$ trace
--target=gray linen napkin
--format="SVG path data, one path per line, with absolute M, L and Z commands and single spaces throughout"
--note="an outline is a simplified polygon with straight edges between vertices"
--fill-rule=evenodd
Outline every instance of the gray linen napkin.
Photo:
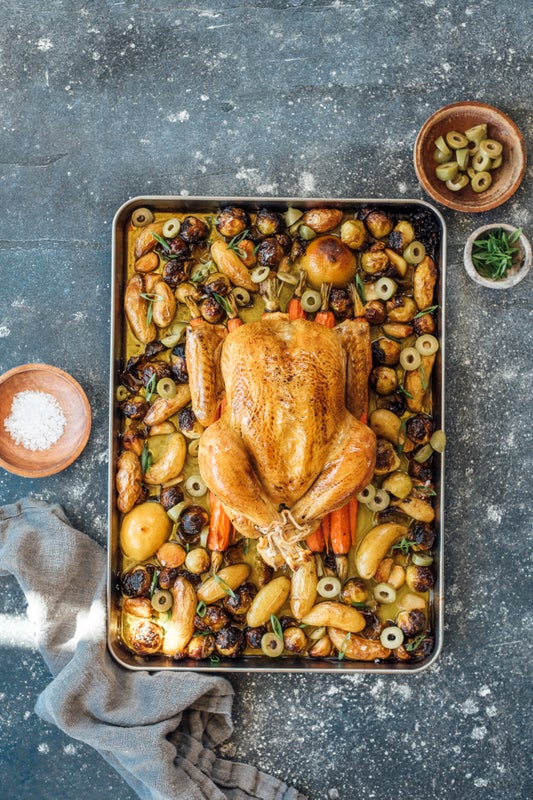
M 133 672 L 120 667 L 106 649 L 105 574 L 105 553 L 97 543 L 71 526 L 61 507 L 30 499 L 0 508 L 0 575 L 14 574 L 27 598 L 28 614 L 37 633 L 37 644 L 54 678 L 37 700 L 36 711 L 45 720 L 53 723 L 70 736 L 94 747 L 122 776 L 142 800 L 306 800 L 302 794 L 252 766 L 219 759 L 212 750 L 231 735 L 232 688 L 227 680 L 212 674 L 164 672 Z

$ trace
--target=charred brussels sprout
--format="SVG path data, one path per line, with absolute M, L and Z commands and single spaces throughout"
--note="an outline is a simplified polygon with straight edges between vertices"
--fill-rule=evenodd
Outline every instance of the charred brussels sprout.
M 171 288 L 175 289 L 187 279 L 189 270 L 189 262 L 176 260 L 175 259 L 167 262 L 164 266 L 162 276 L 163 281 L 168 284 Z
M 158 578 L 158 583 L 161 589 L 167 590 L 173 587 L 175 581 L 178 574 L 178 568 L 174 567 L 165 567 L 160 570 Z
M 435 576 L 431 567 L 417 566 L 411 563 L 406 570 L 406 582 L 410 589 L 416 592 L 423 593 L 434 587 L 435 582 Z
M 353 317 L 353 302 L 349 294 L 345 289 L 332 287 L 330 294 L 330 307 L 336 316 L 338 318 L 342 320 Z
M 206 294 L 211 295 L 217 294 L 224 297 L 228 295 L 231 289 L 231 284 L 228 277 L 221 273 L 215 273 L 208 277 L 204 284 L 204 290 Z
M 186 544 L 195 544 L 199 541 L 201 530 L 209 522 L 209 515 L 201 506 L 193 505 L 186 509 L 182 514 L 179 520 L 178 527 L 178 535 L 182 542 Z
M 358 608 L 359 612 L 364 616 L 366 623 L 365 627 L 360 634 L 363 638 L 372 639 L 379 639 L 382 629 L 382 624 L 377 614 L 373 610 L 362 608 Z
M 267 631 L 266 625 L 262 625 L 257 627 L 247 627 L 244 632 L 247 646 L 253 649 L 261 649 L 261 642 L 262 638 Z
M 256 217 L 255 226 L 263 236 L 270 236 L 274 234 L 283 232 L 285 229 L 285 225 L 284 220 L 281 214 L 266 208 L 261 208 L 258 212 Z
M 203 319 L 212 324 L 217 324 L 223 321 L 226 313 L 215 297 L 211 295 L 201 302 L 200 307 L 200 311 Z
M 424 612 L 420 609 L 414 609 L 407 611 L 401 611 L 397 617 L 396 623 L 406 637 L 415 637 L 425 630 L 426 626 L 426 620 Z
M 379 396 L 391 395 L 398 387 L 398 380 L 396 372 L 392 367 L 386 366 L 377 366 L 372 369 L 369 380 L 370 385 Z
M 384 439 L 377 439 L 375 474 L 378 475 L 384 475 L 400 468 L 400 459 L 395 449 L 391 443 Z
M 382 325 L 386 320 L 387 316 L 386 307 L 383 301 L 375 299 L 377 300 L 372 300 L 366 303 L 364 307 L 364 314 L 370 325 Z
M 416 543 L 412 548 L 414 552 L 427 551 L 431 550 L 434 545 L 436 537 L 435 531 L 430 524 L 422 522 L 418 522 L 409 530 L 409 541 Z
M 221 210 L 217 216 L 216 227 L 219 233 L 226 238 L 232 238 L 243 232 L 250 224 L 250 220 L 248 214 L 241 208 L 233 206 L 229 206 Z
M 205 241 L 209 236 L 209 226 L 205 221 L 193 216 L 188 216 L 182 221 L 179 235 L 187 244 L 191 245 L 198 244 Z
M 171 370 L 167 362 L 159 360 L 154 360 L 147 363 L 142 370 L 141 377 L 142 382 L 145 387 L 152 381 L 156 383 L 161 379 L 170 376 Z
M 186 241 L 179 236 L 174 238 L 165 240 L 167 245 L 163 248 L 162 246 L 156 248 L 156 250 L 164 260 L 173 261 L 178 261 L 183 262 L 191 257 L 191 251 Z
M 245 582 L 235 589 L 232 596 L 226 596 L 223 601 L 224 608 L 231 614 L 238 617 L 244 616 L 248 611 L 257 592 L 255 586 L 251 583 Z
M 142 619 L 135 623 L 130 627 L 129 642 L 131 649 L 136 653 L 140 655 L 148 655 L 153 654 L 159 651 L 163 643 L 164 633 L 163 629 L 155 623 L 146 619 Z
M 144 418 L 149 408 L 149 404 L 142 398 L 130 398 L 119 404 L 120 411 L 127 417 L 130 419 L 139 420 Z
M 270 237 L 260 242 L 257 252 L 257 259 L 259 264 L 263 266 L 269 266 L 272 270 L 276 268 L 284 254 L 283 248 L 275 237 Z
M 363 603 L 367 601 L 369 594 L 368 588 L 364 580 L 360 578 L 350 578 L 343 586 L 340 593 L 340 601 L 347 605 L 352 605 L 352 603 Z
M 424 484 L 431 483 L 433 476 L 433 471 L 430 462 L 417 463 L 419 462 L 412 460 L 409 463 L 408 474 L 420 484 Z
M 215 605 L 208 605 L 205 609 L 205 613 L 202 615 L 196 614 L 195 621 L 196 628 L 201 631 L 208 631 L 215 633 L 226 627 L 230 621 L 230 616 L 222 607 Z
M 396 342 L 390 339 L 382 337 L 373 342 L 371 347 L 373 362 L 378 365 L 392 366 L 398 364 L 401 350 L 401 346 Z
M 177 485 L 175 486 L 167 487 L 162 489 L 160 495 L 160 502 L 164 509 L 167 511 L 183 501 L 184 499 L 184 495 L 182 489 Z
M 408 419 L 406 423 L 406 431 L 407 437 L 417 445 L 424 445 L 428 443 L 434 430 L 434 425 L 433 420 L 428 414 L 415 414 Z
M 185 352 L 185 343 L 180 343 L 173 348 L 171 358 L 171 370 L 172 376 L 177 383 L 188 383 L 189 378 Z
M 375 209 L 367 212 L 363 212 L 363 218 L 367 228 L 372 236 L 377 239 L 381 239 L 389 235 L 393 228 L 393 221 L 387 213 L 383 211 Z
M 195 438 L 195 436 L 199 436 L 203 429 L 197 419 L 192 407 L 187 407 L 178 413 L 178 425 L 181 432 L 189 438 Z
M 405 395 L 399 392 L 396 392 L 392 394 L 384 397 L 378 397 L 376 403 L 376 407 L 386 409 L 401 417 L 406 409 L 406 402 Z
M 298 654 L 305 651 L 307 644 L 307 638 L 303 629 L 297 626 L 293 626 L 286 629 L 283 634 L 284 646 L 289 652 Z
M 246 644 L 244 633 L 241 629 L 231 625 L 218 631 L 215 636 L 215 643 L 217 651 L 220 655 L 231 658 L 235 658 L 242 654 L 245 648 Z
M 429 334 L 433 335 L 436 330 L 436 326 L 435 321 L 432 315 L 427 313 L 420 316 L 416 316 L 413 320 L 413 327 L 414 333 L 418 336 Z
M 138 566 L 122 575 L 121 581 L 122 591 L 126 596 L 131 597 L 149 596 L 154 570 L 153 566 L 150 570 L 144 566 Z

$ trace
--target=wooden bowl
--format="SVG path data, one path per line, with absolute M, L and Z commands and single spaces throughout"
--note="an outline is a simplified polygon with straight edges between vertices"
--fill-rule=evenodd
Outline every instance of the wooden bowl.
M 69 375 L 56 367 L 37 363 L 17 367 L 0 376 L 0 466 L 10 472 L 24 477 L 35 478 L 48 476 L 58 473 L 73 463 L 83 450 L 88 440 L 91 427 L 91 410 L 86 396 L 80 385 Z M 46 450 L 30 450 L 14 441 L 4 423 L 11 413 L 13 399 L 17 393 L 28 390 L 43 392 L 53 396 L 59 405 L 66 419 L 66 424 L 61 437 Z
M 526 167 L 526 151 L 522 135 L 514 122 L 502 112 L 495 108 L 481 102 L 471 101 L 452 104 L 442 108 L 431 116 L 422 127 L 417 137 L 414 150 L 414 165 L 419 180 L 425 190 L 434 200 L 454 210 L 472 213 L 488 211 L 506 202 L 517 190 L 524 176 Z M 436 138 L 453 130 L 464 132 L 472 126 L 484 123 L 488 125 L 488 137 L 500 141 L 503 146 L 503 161 L 501 166 L 492 172 L 492 184 L 485 192 L 475 193 L 469 185 L 462 190 L 455 192 L 447 188 L 445 184 L 437 178 L 435 172 L 436 164 L 433 158 Z

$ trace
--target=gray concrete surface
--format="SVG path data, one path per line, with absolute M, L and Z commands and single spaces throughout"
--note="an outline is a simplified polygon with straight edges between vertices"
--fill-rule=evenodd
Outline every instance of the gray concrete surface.
M 117 207 L 137 194 L 282 195 L 425 198 L 412 166 L 412 150 L 419 126 L 439 106 L 466 98 L 494 104 L 514 118 L 532 150 L 532 7 L 530 2 L 404 0 L 276 0 L 248 3 L 110 2 L 0 1 L 0 371 L 34 360 L 58 365 L 73 374 L 85 387 L 95 415 L 91 438 L 80 460 L 61 475 L 33 482 L 0 472 L 0 502 L 11 502 L 26 494 L 61 502 L 74 523 L 104 545 L 106 540 L 107 405 L 111 221 Z M 473 229 L 484 222 L 503 221 L 521 225 L 533 237 L 531 167 L 520 189 L 508 203 L 493 212 L 472 216 L 444 210 L 449 231 L 447 385 L 446 631 L 444 652 L 436 667 L 417 677 L 242 675 L 231 679 L 236 690 L 235 733 L 223 751 L 233 759 L 249 761 L 297 786 L 314 800 L 500 798 L 524 800 L 532 796 L 528 698 L 531 685 L 531 607 L 530 560 L 532 445 L 532 275 L 508 294 L 474 286 L 462 267 L 462 245 Z M 1 580 L 0 745 L 2 797 L 46 800 L 107 797 L 132 800 L 132 793 L 96 753 L 38 720 L 32 706 L 50 677 L 33 644 L 22 595 L 12 580 Z

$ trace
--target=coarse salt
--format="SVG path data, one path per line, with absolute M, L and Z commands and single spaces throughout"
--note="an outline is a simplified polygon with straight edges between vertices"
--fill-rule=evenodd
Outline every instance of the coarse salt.
M 4 426 L 15 443 L 33 451 L 49 449 L 62 435 L 66 424 L 66 418 L 59 404 L 53 395 L 40 391 L 27 390 L 15 394 L 13 398 L 10 415 L 4 420 Z

